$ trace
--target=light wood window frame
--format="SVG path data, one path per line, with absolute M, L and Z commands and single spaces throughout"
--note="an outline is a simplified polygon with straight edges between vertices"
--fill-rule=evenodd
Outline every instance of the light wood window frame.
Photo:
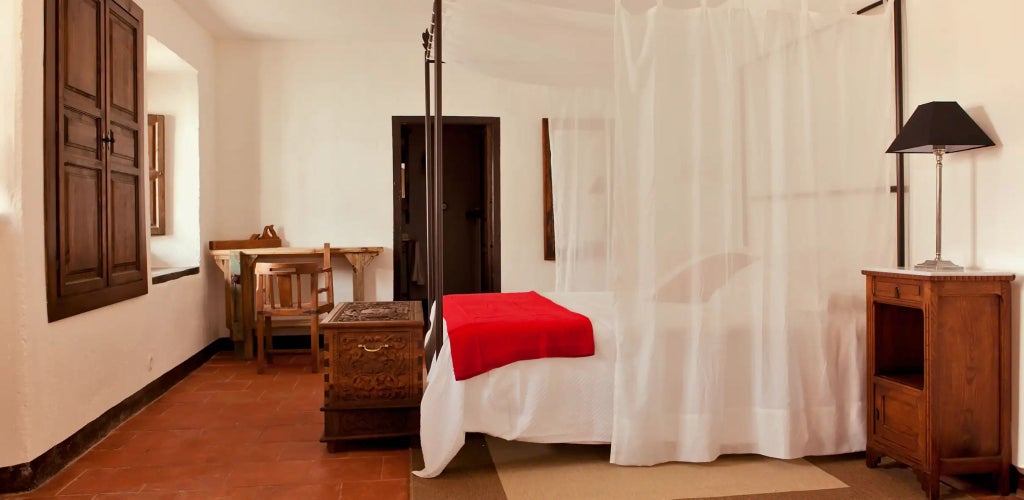
M 147 135 L 149 147 L 147 157 L 149 174 L 148 187 L 149 194 L 148 213 L 150 228 L 150 235 L 167 235 L 166 212 L 166 153 L 165 149 L 166 127 L 166 120 L 164 115 L 157 115 L 149 114 L 147 118 Z

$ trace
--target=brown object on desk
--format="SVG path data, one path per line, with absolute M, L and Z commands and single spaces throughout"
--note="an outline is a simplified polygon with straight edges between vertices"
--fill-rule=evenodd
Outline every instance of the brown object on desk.
M 294 260 L 298 258 L 318 257 L 323 255 L 323 248 L 310 248 L 280 247 L 276 248 L 231 249 L 211 250 L 211 255 L 224 274 L 226 327 L 231 331 L 231 338 L 236 342 L 236 350 L 241 352 L 244 358 L 249 359 L 253 353 L 253 335 L 255 327 L 254 295 L 255 281 L 253 273 L 254 265 L 258 262 Z M 363 277 L 366 266 L 383 251 L 383 247 L 331 247 L 331 255 L 343 255 L 349 263 L 353 265 L 353 295 L 358 301 L 364 298 Z M 237 263 L 232 265 L 233 258 Z
M 315 373 L 319 372 L 321 363 L 319 325 L 320 315 L 331 311 L 334 307 L 334 292 L 330 248 L 329 244 L 324 244 L 323 263 L 259 263 L 255 265 L 256 287 L 255 295 L 256 315 L 257 371 L 262 374 L 265 370 L 267 355 L 282 352 L 294 352 L 294 350 L 279 350 L 273 348 L 272 321 L 273 317 L 293 317 L 306 316 L 309 322 L 310 332 L 310 352 L 312 359 L 311 369 Z M 306 285 L 306 301 L 303 300 L 303 284 Z
M 262 234 L 252 234 L 248 240 L 211 240 L 209 243 L 210 250 L 231 250 L 261 248 L 274 248 L 281 247 L 282 242 L 272 224 L 264 227 Z
M 420 302 L 352 302 L 339 304 L 321 325 L 325 340 L 324 433 L 320 440 L 327 443 L 329 452 L 337 451 L 341 442 L 348 440 L 419 435 L 419 404 L 423 389 L 423 317 Z
M 898 270 L 865 270 L 867 301 L 867 467 L 877 467 L 882 456 L 888 456 L 913 468 L 929 499 L 937 499 L 942 475 L 991 473 L 996 477 L 999 494 L 1006 495 L 1010 489 L 1011 340 L 1010 335 L 1011 282 L 1015 276 L 1009 273 L 933 273 Z

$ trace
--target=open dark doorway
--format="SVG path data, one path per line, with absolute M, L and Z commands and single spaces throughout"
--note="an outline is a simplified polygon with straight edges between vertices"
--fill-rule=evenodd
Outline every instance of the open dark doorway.
M 443 204 L 444 244 L 444 294 L 500 292 L 500 237 L 499 192 L 500 120 L 492 117 L 444 117 L 444 197 Z M 393 117 L 394 251 L 394 300 L 427 300 L 426 184 L 426 141 L 423 117 Z

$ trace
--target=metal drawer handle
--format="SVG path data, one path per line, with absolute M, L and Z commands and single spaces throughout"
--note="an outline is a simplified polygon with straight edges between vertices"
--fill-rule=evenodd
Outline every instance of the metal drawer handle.
M 364 351 L 373 353 L 374 352 L 378 352 L 385 348 L 391 347 L 388 345 L 390 344 L 382 344 L 380 345 L 376 348 L 369 348 L 365 345 L 359 343 L 358 347 L 363 349 Z
M 895 289 L 895 298 L 900 298 L 900 290 L 899 286 L 896 286 Z

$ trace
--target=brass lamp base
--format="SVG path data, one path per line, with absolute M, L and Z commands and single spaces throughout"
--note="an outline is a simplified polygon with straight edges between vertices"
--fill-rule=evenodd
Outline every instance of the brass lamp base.
M 935 259 L 931 259 L 914 266 L 914 270 L 931 271 L 956 272 L 964 271 L 964 267 L 955 264 L 950 261 L 941 259 L 937 260 Z

